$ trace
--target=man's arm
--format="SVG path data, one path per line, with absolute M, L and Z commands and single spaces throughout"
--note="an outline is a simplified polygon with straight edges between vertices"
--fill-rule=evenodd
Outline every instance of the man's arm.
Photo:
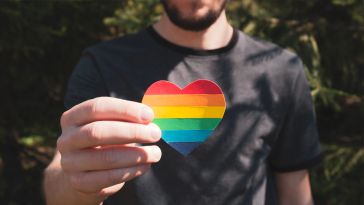
M 277 173 L 276 176 L 277 187 L 279 200 L 280 205 L 314 205 L 310 186 L 309 175 L 307 170 L 302 170 L 300 171 L 280 173 Z
M 72 204 L 86 205 L 99 204 L 104 198 L 104 196 L 95 194 L 94 196 L 89 196 L 77 191 L 71 186 L 69 182 L 68 175 L 62 171 L 61 164 L 60 165 L 61 156 L 58 150 L 52 161 L 44 172 L 44 180 L 43 184 L 46 202 L 50 205 L 55 205 L 59 204 L 60 205 L 65 203 Z M 119 185 L 122 186 L 123 184 Z

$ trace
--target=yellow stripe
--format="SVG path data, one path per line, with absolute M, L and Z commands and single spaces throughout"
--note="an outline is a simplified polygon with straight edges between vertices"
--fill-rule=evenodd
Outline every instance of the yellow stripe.
M 143 98 L 142 103 L 146 104 L 150 106 L 225 106 L 225 100 L 223 95 L 221 94 L 183 94 L 179 95 L 145 95 Z
M 155 118 L 222 118 L 224 114 L 225 110 L 225 107 L 221 106 L 152 106 L 155 116 Z

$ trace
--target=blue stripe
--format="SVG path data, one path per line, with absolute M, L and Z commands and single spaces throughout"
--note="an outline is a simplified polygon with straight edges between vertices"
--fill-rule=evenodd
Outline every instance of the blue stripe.
M 201 142 L 175 142 L 173 143 L 169 143 L 170 147 L 171 146 L 175 149 L 182 154 L 186 156 L 187 155 L 190 153 L 201 144 L 203 143 Z
M 168 143 L 171 142 L 201 142 L 205 140 L 212 132 L 212 130 L 163 130 L 162 133 L 162 139 Z

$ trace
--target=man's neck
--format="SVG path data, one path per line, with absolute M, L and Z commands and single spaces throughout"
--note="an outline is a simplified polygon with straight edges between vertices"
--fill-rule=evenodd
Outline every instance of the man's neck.
M 178 45 L 190 48 L 205 50 L 217 49 L 226 46 L 229 42 L 232 37 L 233 33 L 233 28 L 228 22 L 226 18 L 225 11 L 223 11 L 215 23 L 205 30 L 197 32 L 190 31 L 184 30 L 178 27 L 172 23 L 165 13 L 157 23 L 153 25 L 154 28 L 162 37 L 171 42 Z

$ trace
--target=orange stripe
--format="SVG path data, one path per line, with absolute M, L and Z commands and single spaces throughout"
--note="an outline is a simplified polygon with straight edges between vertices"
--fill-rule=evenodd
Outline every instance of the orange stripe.
M 221 94 L 183 94 L 179 95 L 145 95 L 143 98 L 142 103 L 143 103 L 150 106 L 225 106 L 225 100 L 223 95 Z
M 151 108 L 153 109 L 154 113 L 155 119 L 162 118 L 222 118 L 226 109 L 225 106 L 152 106 Z

